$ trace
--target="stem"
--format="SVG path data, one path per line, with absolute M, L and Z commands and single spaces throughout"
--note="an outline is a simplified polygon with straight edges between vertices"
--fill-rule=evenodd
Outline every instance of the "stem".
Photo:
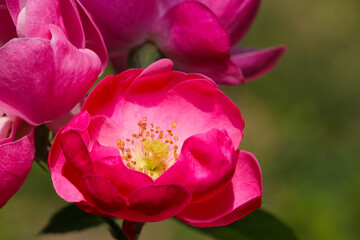
M 118 225 L 112 218 L 107 217 L 103 217 L 103 220 L 109 225 L 111 234 L 115 239 L 120 240 L 127 240 L 127 238 L 120 227 Z
M 127 236 L 129 240 L 136 240 L 138 239 L 143 227 L 145 224 L 143 221 L 142 223 L 125 220 L 123 222 L 123 230 L 126 236 Z

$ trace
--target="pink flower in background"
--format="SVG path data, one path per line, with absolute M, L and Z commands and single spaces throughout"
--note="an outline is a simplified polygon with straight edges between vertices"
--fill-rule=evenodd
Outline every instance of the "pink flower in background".
M 41 0 L 9 0 L 0 2 L 0 107 L 9 116 L 14 116 L 22 118 L 32 125 L 36 125 L 56 119 L 67 113 L 78 103 L 93 84 L 107 63 L 107 53 L 101 36 L 92 19 L 78 1 L 72 0 L 55 0 L 51 1 Z
M 33 162 L 35 149 L 34 148 L 34 132 L 32 127 L 19 119 L 13 120 L 6 116 L 2 116 L 0 120 L 0 175 L 1 179 L 0 184 L 0 208 L 4 206 L 7 201 L 18 191 L 30 171 Z
M 262 50 L 248 47 L 239 47 L 235 44 L 240 41 L 248 30 L 255 17 L 261 0 L 203 0 L 193 1 L 175 0 L 171 1 L 161 0 L 135 0 L 131 1 L 117 0 L 102 1 L 92 0 L 80 0 L 92 14 L 102 33 L 112 58 L 114 67 L 124 71 L 129 49 L 136 47 L 147 41 L 154 42 L 164 55 L 173 60 L 176 68 L 188 72 L 197 72 L 207 75 L 220 84 L 232 85 L 246 82 L 259 77 L 271 70 L 285 51 L 285 47 L 281 46 Z
M 145 69 L 131 69 L 116 76 L 109 76 L 99 83 L 89 95 L 84 104 L 83 111 L 72 119 L 67 126 L 61 129 L 56 136 L 49 155 L 49 166 L 54 186 L 58 194 L 68 202 L 74 202 L 85 211 L 104 216 L 113 216 L 136 222 L 147 222 L 160 221 L 175 216 L 194 226 L 205 227 L 226 225 L 246 215 L 261 206 L 262 184 L 260 169 L 257 160 L 251 153 L 237 149 L 243 136 L 244 121 L 237 107 L 222 93 L 214 82 L 203 75 L 182 73 L 172 70 L 173 66 L 171 61 L 165 59 L 157 62 Z

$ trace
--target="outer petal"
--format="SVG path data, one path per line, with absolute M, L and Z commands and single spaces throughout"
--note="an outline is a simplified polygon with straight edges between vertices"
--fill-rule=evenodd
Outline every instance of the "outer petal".
M 0 50 L 0 100 L 1 106 L 10 116 L 13 115 L 21 117 L 33 125 L 37 125 L 60 117 L 72 109 L 81 99 L 95 81 L 100 71 L 101 65 L 99 58 L 92 51 L 86 50 L 78 50 L 68 42 L 60 29 L 53 25 L 50 26 L 53 36 L 51 41 L 36 38 L 22 39 L 15 39 L 2 47 Z M 34 57 L 38 61 L 32 61 Z M 21 66 L 21 68 L 17 67 L 12 66 Z
M 233 178 L 227 186 L 214 197 L 203 202 L 188 205 L 177 217 L 191 225 L 199 227 L 210 227 L 227 225 L 243 217 L 261 206 L 262 186 L 262 182 L 260 169 L 257 160 L 251 153 L 244 151 L 239 151 L 238 156 L 236 170 Z
M 160 12 L 159 16 L 163 16 L 168 10 L 179 3 L 183 1 L 184 0 L 157 0 L 157 1 L 159 5 L 159 12 Z
M 158 15 L 157 0 L 143 0 L 121 1 L 116 1 L 80 0 L 83 5 L 90 11 L 102 33 L 108 48 L 113 52 L 118 53 L 134 46 L 142 42 L 145 38 L 149 29 L 152 25 Z
M 85 98 L 85 96 L 81 101 L 77 103 L 75 107 L 69 112 L 65 115 L 59 118 L 54 121 L 47 123 L 46 125 L 49 129 L 55 133 L 57 133 L 61 128 L 66 126 L 74 117 L 76 115 L 80 113 L 83 103 L 84 105 Z
M 213 12 L 201 3 L 194 1 L 185 1 L 171 8 L 160 21 L 155 24 L 152 33 L 152 37 L 163 53 L 174 61 L 177 68 L 190 72 L 199 72 L 207 75 L 212 78 L 217 82 L 224 83 L 238 81 L 242 78 L 241 72 L 230 60 L 229 50 L 230 50 L 229 36 L 226 30 Z
M 130 69 L 116 76 L 110 75 L 103 79 L 91 92 L 87 98 L 82 109 L 88 111 L 92 115 L 104 115 L 110 118 L 113 116 L 116 106 L 121 106 L 125 94 L 128 88 L 131 83 L 144 69 Z
M 111 59 L 111 63 L 116 73 L 120 73 L 127 70 L 128 68 L 128 57 L 129 51 L 125 51 L 117 54 L 112 54 Z
M 103 38 L 99 30 L 95 24 L 93 19 L 86 9 L 83 6 L 78 0 L 76 0 L 82 23 L 85 33 L 86 41 L 86 45 L 85 47 L 95 52 L 99 57 L 102 63 L 102 68 L 101 73 L 103 73 L 104 72 L 108 62 L 108 56 L 105 44 L 103 40 Z
M 111 184 L 107 180 L 100 176 L 92 174 L 84 176 L 85 187 L 88 193 L 92 200 L 96 205 L 96 207 L 102 211 L 109 213 L 115 212 L 126 206 L 126 202 L 125 201 Z
M 17 24 L 17 19 L 19 14 L 22 9 L 26 6 L 27 0 L 6 0 L 7 5 L 14 23 Z
M 245 48 L 236 48 L 232 49 L 232 54 L 231 58 L 234 63 L 240 68 L 244 75 L 246 81 L 250 81 L 263 75 L 270 71 L 277 63 L 286 50 L 286 46 L 281 46 L 277 47 L 260 50 Z
M 65 28 L 64 31 L 67 35 L 69 40 L 75 47 L 80 48 L 85 48 L 86 41 L 85 38 L 85 30 L 82 23 L 79 12 L 76 5 L 75 0 L 57 0 L 49 2 L 58 2 L 60 7 L 61 15 L 60 17 L 62 20 Z
M 6 43 L 13 38 L 17 37 L 16 30 L 15 26 L 11 18 L 10 14 L 8 10 L 5 6 L 1 6 L 0 4 L 0 47 L 1 47 Z
M 11 130 L 16 132 L 14 141 L 9 143 L 3 144 L 0 145 L 0 174 L 1 178 L 0 185 L 0 208 L 17 192 L 23 183 L 27 176 L 30 171 L 33 161 L 35 149 L 34 146 L 34 133 L 33 128 L 24 123 Z
M 165 184 L 173 183 L 183 185 L 186 189 L 192 193 L 192 202 L 197 202 L 206 199 L 213 195 L 226 184 L 232 177 L 235 170 L 235 151 L 230 138 L 224 133 L 216 129 L 213 129 L 206 133 L 193 136 L 186 140 L 181 150 L 179 158 L 174 165 L 156 180 L 156 183 Z
M 240 68 L 230 60 L 215 62 L 208 62 L 205 60 L 200 61 L 196 63 L 191 63 L 187 61 L 181 61 L 174 59 L 175 64 L 178 69 L 181 69 L 187 72 L 198 72 L 210 77 L 212 79 L 218 84 L 227 85 L 238 85 L 244 83 L 244 77 L 242 72 Z
M 55 25 L 62 29 L 62 31 L 66 33 L 65 26 L 63 20 L 61 16 L 60 7 L 59 1 L 57 0 L 47 1 L 49 0 L 28 0 L 26 5 L 25 14 L 25 19 L 23 19 L 25 22 L 25 37 L 38 37 L 46 39 L 51 39 L 51 33 L 49 29 L 49 24 Z M 43 10 L 46 9 L 46 11 Z
M 128 208 L 121 210 L 114 214 L 114 216 L 128 220 L 138 222 L 150 222 L 161 221 L 169 218 L 174 216 L 184 208 L 188 204 L 191 199 L 191 196 L 189 192 L 181 186 L 174 184 L 167 185 L 150 185 L 140 189 L 132 193 L 128 198 Z
M 223 1 L 215 0 L 199 0 L 210 8 L 218 17 L 229 33 L 230 35 L 230 41 L 231 45 L 236 44 L 242 38 L 249 28 L 254 20 L 260 4 L 260 0 L 221 0 Z
M 78 188 L 84 189 L 82 176 L 72 164 L 68 164 L 63 152 L 61 141 L 61 138 L 65 138 L 61 134 L 61 129 L 56 136 L 53 143 L 49 153 L 49 158 L 48 163 L 51 174 L 52 181 L 55 189 L 59 196 L 60 196 L 67 201 L 72 202 L 77 202 L 86 201 L 83 195 Z M 89 116 L 85 111 L 72 119 L 66 128 L 76 129 L 80 132 L 85 130 L 89 123 Z

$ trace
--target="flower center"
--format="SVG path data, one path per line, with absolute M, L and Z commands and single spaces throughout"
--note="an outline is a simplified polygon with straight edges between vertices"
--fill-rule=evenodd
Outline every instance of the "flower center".
M 126 166 L 131 169 L 139 171 L 148 175 L 154 179 L 158 178 L 162 174 L 175 163 L 178 157 L 178 146 L 174 144 L 178 139 L 178 137 L 173 135 L 172 129 L 175 128 L 177 124 L 173 121 L 171 130 L 169 129 L 165 132 L 158 126 L 155 127 L 154 123 L 148 124 L 146 119 L 148 118 L 144 117 L 137 124 L 139 127 L 139 131 L 131 135 L 131 138 L 128 138 L 124 141 L 120 139 L 117 140 L 117 146 L 120 152 L 120 154 Z

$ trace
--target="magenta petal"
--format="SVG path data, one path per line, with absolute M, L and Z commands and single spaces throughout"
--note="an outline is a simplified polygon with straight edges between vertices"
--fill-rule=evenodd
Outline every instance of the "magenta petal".
M 182 61 L 174 59 L 175 64 L 177 68 L 181 69 L 187 72 L 198 72 L 203 74 L 209 77 L 219 84 L 226 85 L 238 85 L 244 83 L 244 77 L 239 67 L 234 64 L 230 59 L 222 61 L 210 61 L 204 60 L 197 62 Z
M 188 205 L 177 217 L 191 225 L 199 227 L 210 227 L 227 225 L 241 218 L 260 207 L 261 203 L 262 189 L 262 182 L 260 168 L 256 158 L 251 153 L 244 151 L 238 151 L 238 156 L 235 174 L 234 175 L 230 183 L 215 196 L 205 201 Z
M 229 48 L 230 50 L 228 34 L 214 14 L 201 3 L 194 1 L 185 1 L 170 9 L 160 21 L 155 26 L 152 34 L 155 41 L 160 48 L 166 55 L 179 60 L 188 61 L 192 63 L 197 62 L 200 60 L 215 61 L 221 61 L 229 59 Z
M 19 135 L 22 137 L 12 142 L 0 145 L 0 174 L 1 178 L 0 185 L 0 208 L 17 192 L 25 180 L 31 168 L 33 162 L 35 149 L 34 144 L 34 132 L 32 127 L 28 126 L 24 123 L 25 124 L 18 125 L 17 129 L 13 128 L 12 130 L 18 133 L 14 135 Z
M 59 118 L 54 121 L 47 123 L 46 124 L 46 125 L 49 129 L 55 133 L 57 133 L 61 128 L 66 126 L 74 117 L 75 116 L 80 113 L 82 105 L 84 104 L 85 98 L 85 96 L 70 112 L 60 118 Z M 83 128 L 84 130 L 87 126 L 86 124 L 85 128 Z
M 15 26 L 11 18 L 10 14 L 8 10 L 5 6 L 0 6 L 0 47 L 1 47 L 6 43 L 13 38 L 17 37 L 16 30 Z
M 171 8 L 166 14 L 155 26 L 152 33 L 152 37 L 164 54 L 173 60 L 177 68 L 189 72 L 198 72 L 206 75 L 213 79 L 217 82 L 223 84 L 237 84 L 242 81 L 242 77 L 241 72 L 236 65 L 231 62 L 229 53 L 230 47 L 229 37 L 228 33 L 214 13 L 201 3 L 194 1 L 185 1 Z
M 174 184 L 167 185 L 153 185 L 147 186 L 132 193 L 128 198 L 128 209 L 127 209 L 116 214 L 119 217 L 127 220 L 139 222 L 152 222 L 161 221 L 169 218 L 174 216 L 184 208 L 188 204 L 191 199 L 191 196 L 188 191 L 181 186 Z
M 86 111 L 82 111 L 71 119 L 65 129 L 74 129 L 80 131 L 78 132 L 82 132 L 86 131 L 90 123 L 90 116 L 88 112 Z
M 60 5 L 58 0 L 49 1 L 47 0 L 28 0 L 26 5 L 25 14 L 26 14 L 25 21 L 25 25 L 26 37 L 38 37 L 46 39 L 51 39 L 51 33 L 49 29 L 49 24 L 53 24 L 57 26 L 63 30 L 66 34 L 65 26 L 61 16 Z M 43 10 L 46 9 L 46 11 Z
M 17 19 L 19 14 L 21 10 L 22 9 L 26 6 L 27 0 L 6 0 L 7 4 L 9 10 L 14 23 L 17 24 Z
M 153 184 L 153 180 L 147 175 L 137 171 L 127 168 L 124 164 L 120 156 L 119 150 L 113 147 L 102 146 L 96 141 L 90 153 L 95 173 L 100 176 L 109 181 L 119 193 L 121 196 L 126 197 L 132 192 L 147 185 Z
M 260 50 L 256 49 L 240 48 L 236 48 L 232 49 L 232 53 L 231 60 L 240 68 L 244 75 L 246 81 L 250 81 L 263 75 L 270 71 L 277 63 L 286 50 L 286 46 L 281 46 Z
M 235 151 L 230 138 L 224 133 L 216 129 L 213 129 L 206 133 L 193 136 L 187 139 L 184 143 L 179 158 L 174 165 L 156 180 L 157 184 L 175 183 L 183 186 L 192 193 L 192 202 L 197 202 L 216 194 L 232 177 L 235 170 Z
M 95 81 L 100 71 L 101 65 L 99 58 L 94 52 L 86 49 L 79 50 L 69 43 L 61 30 L 53 24 L 50 28 L 54 37 L 50 41 L 38 38 L 14 39 L 0 49 L 0 76 L 1 80 L 0 87 L 0 101 L 2 109 L 11 116 L 18 116 L 24 119 L 31 124 L 36 125 L 58 118 L 70 111 L 82 98 Z M 23 66 L 20 68 L 15 68 L 11 66 Z M 32 61 L 35 57 L 38 61 Z
M 84 192 L 85 194 L 85 188 L 83 184 L 82 176 L 75 167 L 68 163 L 63 153 L 62 148 L 62 144 L 61 142 L 63 137 L 60 132 L 56 135 L 49 153 L 49 157 L 48 164 L 52 179 L 53 185 L 58 195 L 68 202 L 80 202 L 85 201 Z
M 60 136 L 63 153 L 66 159 L 75 169 L 80 175 L 90 174 L 93 173 L 93 167 L 92 167 L 90 155 L 84 142 L 79 132 L 72 130 L 67 131 L 63 131 Z
M 146 37 L 150 27 L 153 23 L 158 15 L 157 0 L 142 0 L 120 1 L 110 1 L 88 0 L 81 0 L 81 2 L 92 15 L 103 35 L 105 41 L 109 49 L 116 53 L 120 52 L 137 45 L 144 41 Z
M 125 94 L 129 86 L 132 82 L 143 70 L 141 69 L 130 69 L 116 76 L 109 75 L 105 78 L 93 89 L 91 93 L 87 98 L 82 109 L 88 111 L 92 115 L 104 115 L 110 118 L 114 115 L 114 110 L 117 106 L 121 106 Z
M 157 1 L 159 5 L 159 12 L 160 12 L 159 16 L 163 16 L 168 10 L 179 3 L 183 1 L 184 0 L 157 0 Z
M 74 0 L 57 0 L 55 1 L 59 1 L 61 14 L 63 23 L 65 28 L 64 32 L 66 32 L 69 40 L 75 47 L 80 48 L 85 48 L 85 36 L 84 29 L 81 22 L 80 15 L 78 11 L 77 6 Z
M 115 212 L 126 206 L 126 202 L 125 201 L 111 184 L 107 180 L 100 176 L 94 174 L 90 174 L 83 177 L 85 185 L 87 192 L 92 200 L 95 204 L 100 210 L 105 211 L 111 213 Z
M 126 51 L 119 53 L 115 55 L 116 54 L 112 54 L 111 57 L 111 63 L 116 73 L 120 73 L 127 70 L 128 68 L 128 57 L 129 51 Z
M 98 115 L 96 116 L 91 118 L 90 125 L 89 123 L 88 129 L 90 141 L 90 148 L 94 143 L 94 141 L 98 141 L 102 146 L 110 146 L 116 148 L 117 146 L 117 140 L 120 139 L 126 139 L 129 135 L 128 131 L 109 118 L 105 116 Z
M 173 62 L 169 59 L 161 59 L 153 63 L 146 68 L 144 70 L 139 76 L 140 77 L 149 76 L 162 73 L 168 72 L 172 70 L 173 68 Z
M 188 75 L 182 76 L 176 72 L 172 72 L 171 74 L 150 78 L 137 79 L 131 86 L 128 91 L 126 101 L 118 111 L 122 111 L 121 117 L 126 120 L 137 119 L 130 121 L 124 121 L 124 126 L 132 132 L 136 132 L 138 127 L 135 123 L 145 115 L 150 123 L 151 122 L 166 130 L 173 122 L 177 122 L 177 127 L 173 131 L 175 135 L 179 137 L 177 144 L 181 147 L 183 141 L 194 134 L 208 132 L 211 128 L 226 129 L 232 140 L 235 147 L 238 147 L 242 138 L 242 132 L 244 127 L 244 123 L 239 110 L 231 100 L 219 90 L 215 83 L 206 79 L 202 79 L 197 74 L 198 79 L 193 79 Z
M 215 0 L 201 0 L 204 4 L 208 6 L 219 18 L 222 23 L 230 34 L 230 44 L 233 45 L 237 43 L 245 34 L 248 30 L 254 20 L 260 4 L 260 0 L 221 0 L 223 1 Z
M 102 68 L 101 73 L 105 71 L 108 61 L 108 55 L 105 44 L 103 40 L 102 36 L 99 30 L 95 24 L 93 19 L 86 9 L 85 9 L 81 3 L 77 0 L 77 4 L 80 15 L 85 33 L 86 43 L 86 48 L 91 50 L 95 52 L 99 57 L 102 63 Z

